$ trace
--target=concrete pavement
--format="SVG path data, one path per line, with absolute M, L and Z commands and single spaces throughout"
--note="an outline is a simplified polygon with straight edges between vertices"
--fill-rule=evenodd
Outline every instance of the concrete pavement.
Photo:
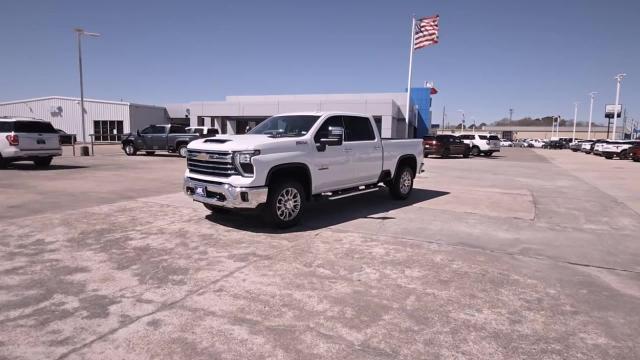
M 288 232 L 273 231 L 249 216 L 211 214 L 178 192 L 185 161 L 179 158 L 106 156 L 58 159 L 60 168 L 43 172 L 17 167 L 0 172 L 5 204 L 0 217 L 0 358 L 15 359 L 51 358 L 230 359 L 297 359 L 536 358 L 634 359 L 640 357 L 636 334 L 640 333 L 640 249 L 637 238 L 640 227 L 633 200 L 640 189 L 630 180 L 611 190 L 610 176 L 592 169 L 620 166 L 617 176 L 639 179 L 640 167 L 563 151 L 507 149 L 493 158 L 427 159 L 428 172 L 417 179 L 415 192 L 409 202 L 394 202 L 383 192 L 310 205 L 303 225 Z M 42 202 L 23 201 L 37 190 Z M 58 202 L 68 196 L 77 196 L 77 201 Z

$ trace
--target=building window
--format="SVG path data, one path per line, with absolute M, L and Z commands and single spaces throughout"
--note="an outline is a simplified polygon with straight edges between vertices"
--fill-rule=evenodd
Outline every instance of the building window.
M 94 141 L 99 142 L 116 142 L 121 141 L 123 132 L 123 120 L 94 120 Z
M 204 126 L 204 118 L 202 117 L 197 117 L 197 126 Z

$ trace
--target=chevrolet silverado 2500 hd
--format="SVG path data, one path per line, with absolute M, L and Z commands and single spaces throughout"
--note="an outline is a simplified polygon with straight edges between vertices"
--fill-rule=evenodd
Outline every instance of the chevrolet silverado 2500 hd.
M 300 113 L 277 115 L 267 119 L 245 135 L 219 135 L 211 138 L 195 140 L 187 146 L 187 168 L 184 178 L 184 192 L 211 211 L 223 208 L 234 209 L 260 208 L 267 221 L 278 227 L 290 227 L 298 222 L 308 201 L 320 198 L 334 199 L 381 189 L 381 183 L 388 187 L 393 198 L 407 199 L 412 191 L 414 177 L 423 169 L 423 151 L 421 139 L 381 139 L 372 117 L 360 114 L 336 112 Z

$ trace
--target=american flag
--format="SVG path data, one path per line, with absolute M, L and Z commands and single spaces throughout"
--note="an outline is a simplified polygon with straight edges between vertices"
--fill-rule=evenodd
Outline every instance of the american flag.
M 439 32 L 439 15 L 432 16 L 426 17 L 420 19 L 416 22 L 416 26 L 414 32 L 414 50 L 416 50 L 433 44 L 437 44 L 439 40 L 438 34 Z

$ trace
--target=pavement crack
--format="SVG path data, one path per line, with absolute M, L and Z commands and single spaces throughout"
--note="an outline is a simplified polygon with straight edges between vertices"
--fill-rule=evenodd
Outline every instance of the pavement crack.
M 62 360 L 79 351 L 89 347 L 95 343 L 103 339 L 144 319 L 174 307 L 174 306 L 212 286 L 217 284 L 225 280 L 243 270 L 259 262 L 268 260 L 278 255 L 291 249 L 306 238 L 302 238 L 293 242 L 288 246 L 282 249 L 273 252 L 263 257 L 258 258 L 232 270 L 225 274 L 197 288 L 187 292 L 185 295 L 173 301 L 162 304 L 156 309 L 140 316 L 134 317 L 127 322 L 123 324 L 105 332 L 89 341 L 68 350 L 56 358 L 56 360 Z

